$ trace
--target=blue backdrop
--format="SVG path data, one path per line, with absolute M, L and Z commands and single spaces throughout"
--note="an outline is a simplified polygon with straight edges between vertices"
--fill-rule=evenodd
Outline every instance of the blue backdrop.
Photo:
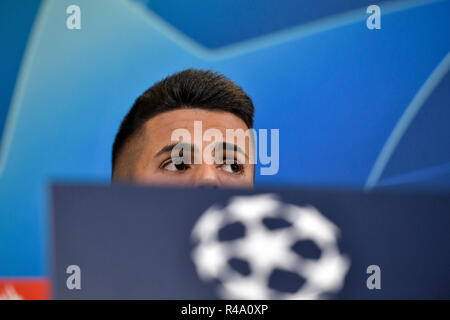
M 226 2 L 166 0 L 67 1 L 63 0 L 22 1 L 2 0 L 0 6 L 0 34 L 2 38 L 0 88 L 0 276 L 22 276 L 39 277 L 48 275 L 48 187 L 51 181 L 77 181 L 108 182 L 110 173 L 110 153 L 115 132 L 135 98 L 155 82 L 170 74 L 185 68 L 204 68 L 222 72 L 242 86 L 252 98 L 256 107 L 256 128 L 280 128 L 280 170 L 276 176 L 256 176 L 258 186 L 272 184 L 358 188 L 387 187 L 450 190 L 450 35 L 450 1 L 274 1 L 230 0 Z M 66 9 L 71 3 L 81 7 L 81 30 L 66 29 Z M 368 30 L 366 7 L 377 3 L 381 9 L 381 30 Z

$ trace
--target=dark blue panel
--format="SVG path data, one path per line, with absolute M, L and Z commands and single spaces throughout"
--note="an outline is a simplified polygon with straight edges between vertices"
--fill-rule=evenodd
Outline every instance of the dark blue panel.
M 222 190 L 212 189 L 167 189 L 120 185 L 106 186 L 59 185 L 52 188 L 52 198 L 54 237 L 54 298 L 61 299 L 111 298 L 116 299 L 212 299 L 217 297 L 214 293 L 214 283 L 202 282 L 197 275 L 190 256 L 193 243 L 189 240 L 192 229 L 199 215 L 214 204 L 220 207 L 228 203 L 231 196 L 264 193 L 277 194 L 283 202 L 301 206 L 313 205 L 340 229 L 340 250 L 352 261 L 342 291 L 333 297 L 345 299 L 429 299 L 433 298 L 446 299 L 450 298 L 450 256 L 446 246 L 450 239 L 450 196 L 446 194 L 431 194 L 346 191 L 326 191 L 298 189 Z M 79 265 L 82 271 L 82 290 L 68 290 L 66 286 L 66 267 L 72 264 Z M 366 286 L 367 275 L 366 267 L 373 264 L 379 265 L 382 271 L 382 290 L 368 290 Z M 293 281 L 292 277 L 285 274 L 278 278 L 278 282 Z M 301 285 L 301 279 L 294 279 L 297 285 Z

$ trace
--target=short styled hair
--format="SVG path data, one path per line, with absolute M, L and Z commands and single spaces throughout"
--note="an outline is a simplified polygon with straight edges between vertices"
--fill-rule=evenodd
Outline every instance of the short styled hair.
M 209 70 L 186 69 L 186 70 L 173 74 L 158 82 L 143 93 L 136 101 L 123 120 L 117 133 L 112 148 L 112 173 L 114 173 L 116 162 L 121 152 L 125 146 L 140 130 L 145 122 L 157 115 L 166 112 L 178 109 L 183 109 L 196 108 L 215 111 L 224 111 L 232 113 L 244 121 L 248 128 L 253 128 L 254 107 L 251 98 L 244 92 L 242 88 L 223 75 Z

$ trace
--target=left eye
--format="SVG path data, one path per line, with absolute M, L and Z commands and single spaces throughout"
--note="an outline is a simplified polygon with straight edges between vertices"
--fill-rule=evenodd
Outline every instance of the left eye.
M 243 166 L 241 164 L 235 163 L 231 163 L 233 164 L 225 164 L 224 163 L 223 168 L 226 172 L 233 173 L 239 173 L 243 171 Z

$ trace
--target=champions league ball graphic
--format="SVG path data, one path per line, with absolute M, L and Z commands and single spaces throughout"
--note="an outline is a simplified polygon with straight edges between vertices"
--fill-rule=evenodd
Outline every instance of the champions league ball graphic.
M 272 194 L 233 197 L 226 208 L 210 207 L 199 219 L 192 230 L 192 240 L 196 243 L 191 254 L 199 277 L 204 281 L 218 281 L 218 295 L 225 299 L 320 299 L 331 293 L 339 291 L 342 287 L 345 277 L 350 265 L 349 259 L 341 254 L 337 246 L 338 228 L 313 207 L 303 207 L 282 203 Z

